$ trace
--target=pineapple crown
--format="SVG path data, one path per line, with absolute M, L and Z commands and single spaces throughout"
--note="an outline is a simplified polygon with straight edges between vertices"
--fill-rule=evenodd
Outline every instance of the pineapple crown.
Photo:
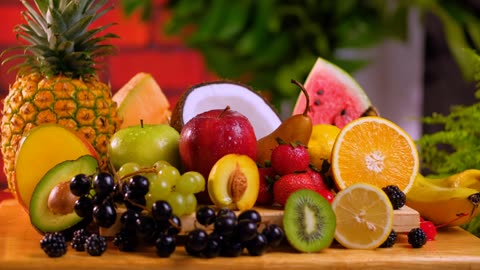
M 1 63 L 4 64 L 14 59 L 23 59 L 20 64 L 15 65 L 10 69 L 17 69 L 20 76 L 35 72 L 47 76 L 59 75 L 61 74 L 76 78 L 95 73 L 97 57 L 115 54 L 115 47 L 104 42 L 111 38 L 119 37 L 113 33 L 99 34 L 115 23 L 111 23 L 91 29 L 88 27 L 96 20 L 112 9 L 114 6 L 106 6 L 107 0 L 34 0 L 36 9 L 26 0 L 21 0 L 26 9 L 22 14 L 26 23 L 16 26 L 17 40 L 23 40 L 24 44 L 5 50 L 2 55 L 11 50 L 20 50 L 22 52 L 7 58 Z

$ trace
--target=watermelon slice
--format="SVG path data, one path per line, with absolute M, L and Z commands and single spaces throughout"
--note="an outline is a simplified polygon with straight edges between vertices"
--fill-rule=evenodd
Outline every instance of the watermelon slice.
M 365 115 L 378 115 L 377 110 L 372 105 L 367 95 L 356 81 L 349 74 L 339 67 L 319 57 L 309 74 L 304 85 L 310 97 L 310 106 L 308 114 L 312 119 L 312 124 L 332 124 L 341 128 L 351 121 Z M 292 113 L 293 115 L 303 113 L 306 105 L 306 99 L 304 94 L 300 93 Z

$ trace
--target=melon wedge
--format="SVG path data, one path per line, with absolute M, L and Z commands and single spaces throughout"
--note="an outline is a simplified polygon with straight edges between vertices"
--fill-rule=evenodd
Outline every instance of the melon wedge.
M 311 70 L 304 85 L 309 95 L 310 101 L 310 105 L 308 114 L 312 119 L 312 124 L 331 124 L 341 128 L 349 122 L 362 116 L 371 115 L 378 115 L 378 113 L 365 92 L 352 76 L 339 67 L 319 57 Z M 292 114 L 302 114 L 307 102 L 304 94 L 300 93 L 293 110 Z
M 20 144 L 19 150 L 16 155 L 15 166 L 15 178 L 16 196 L 21 205 L 28 211 L 32 194 L 36 186 L 44 175 L 52 168 L 63 161 L 74 160 L 85 155 L 90 155 L 98 159 L 98 155 L 92 145 L 86 140 L 74 131 L 56 124 L 43 124 L 32 129 L 22 140 Z
M 123 121 L 120 128 L 124 128 L 130 126 L 139 125 L 142 120 L 144 124 L 168 124 L 171 117 L 170 104 L 167 98 L 151 74 L 140 72 L 130 79 L 128 83 L 126 84 L 114 94 L 113 99 L 118 105 L 118 115 Z

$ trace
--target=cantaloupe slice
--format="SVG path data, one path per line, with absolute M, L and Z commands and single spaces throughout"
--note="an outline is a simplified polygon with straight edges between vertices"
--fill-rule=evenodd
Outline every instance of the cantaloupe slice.
M 169 123 L 171 114 L 169 101 L 151 74 L 140 72 L 130 79 L 130 81 L 114 94 L 113 99 L 118 105 L 118 111 L 119 117 L 123 120 L 121 128 L 140 124 L 142 119 L 144 124 L 165 124 Z
M 64 161 L 70 160 L 74 160 L 84 155 L 91 155 L 98 159 L 98 155 L 91 144 L 78 134 L 71 130 L 56 124 L 43 124 L 32 129 L 21 141 L 19 151 L 17 152 L 15 164 L 15 176 L 16 196 L 21 205 L 28 211 L 28 208 L 33 191 L 40 180 L 51 168 Z

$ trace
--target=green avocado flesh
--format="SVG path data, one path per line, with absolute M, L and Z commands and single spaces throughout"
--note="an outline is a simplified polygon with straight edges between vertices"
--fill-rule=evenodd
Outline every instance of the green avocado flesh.
M 92 175 L 96 172 L 99 165 L 97 161 L 93 156 L 86 155 L 74 160 L 69 160 L 59 163 L 48 171 L 42 178 L 36 186 L 33 192 L 29 208 L 29 212 L 31 224 L 41 232 L 57 232 L 65 230 L 79 223 L 83 218 L 80 217 L 74 212 L 66 214 L 56 214 L 51 211 L 48 206 L 48 201 L 50 193 L 57 185 L 63 182 L 69 182 L 75 175 L 80 174 Z

